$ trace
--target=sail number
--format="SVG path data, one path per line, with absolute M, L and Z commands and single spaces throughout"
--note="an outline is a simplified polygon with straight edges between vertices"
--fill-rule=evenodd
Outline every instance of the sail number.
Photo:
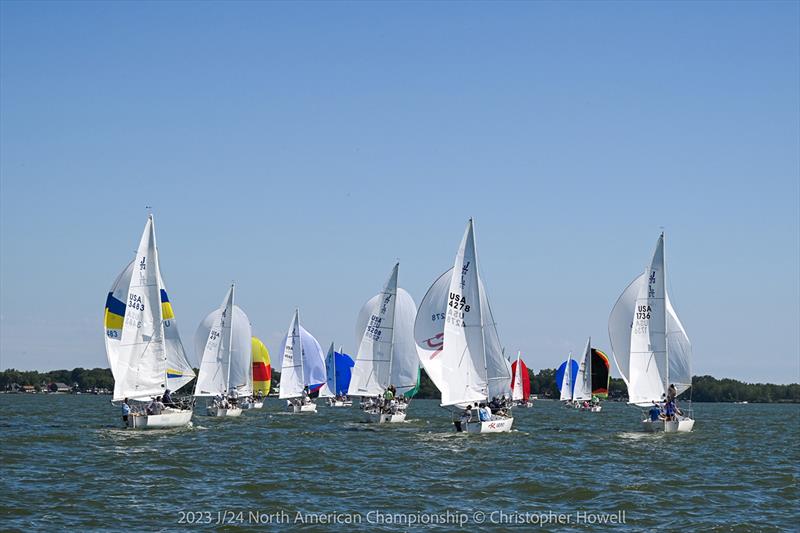
M 142 300 L 141 296 L 134 294 L 129 294 L 128 306 L 136 310 L 144 311 L 145 307 Z
M 373 314 L 370 318 L 370 320 L 366 328 L 365 336 L 370 339 L 374 341 L 379 341 L 382 334 L 382 330 L 380 329 L 382 321 L 382 318 Z
M 649 320 L 651 317 L 651 312 L 652 310 L 650 305 L 638 305 L 636 312 L 636 320 Z
M 450 292 L 448 306 L 458 311 L 463 311 L 467 314 L 470 310 L 470 307 L 467 303 L 466 298 L 461 295 Z

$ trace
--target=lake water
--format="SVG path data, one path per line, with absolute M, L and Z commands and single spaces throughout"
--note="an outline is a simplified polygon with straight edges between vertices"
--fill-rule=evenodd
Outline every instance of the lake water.
M 598 528 L 598 520 L 608 529 L 716 531 L 796 531 L 800 512 L 798 481 L 800 474 L 800 405 L 695 404 L 696 430 L 690 434 L 651 435 L 638 432 L 639 410 L 622 404 L 607 402 L 600 414 L 564 409 L 555 401 L 538 401 L 532 409 L 515 409 L 515 432 L 473 436 L 454 434 L 448 413 L 431 400 L 413 401 L 407 423 L 379 426 L 360 423 L 359 410 L 321 407 L 316 415 L 291 415 L 280 413 L 281 401 L 270 399 L 263 410 L 248 411 L 239 419 L 214 419 L 196 414 L 192 429 L 142 432 L 122 429 L 118 408 L 110 405 L 108 396 L 72 395 L 0 395 L 0 527 L 4 530 L 58 529 L 152 531 L 203 527 L 239 530 L 296 530 L 304 524 L 308 530 L 366 531 L 457 530 L 491 526 L 492 530 L 584 530 Z

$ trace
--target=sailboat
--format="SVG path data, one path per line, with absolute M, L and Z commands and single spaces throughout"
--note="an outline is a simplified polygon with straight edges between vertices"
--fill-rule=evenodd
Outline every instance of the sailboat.
M 414 329 L 418 355 L 426 372 L 441 393 L 441 405 L 453 409 L 455 430 L 471 433 L 502 432 L 510 431 L 513 421 L 512 414 L 492 416 L 490 420 L 480 421 L 475 411 L 468 418 L 465 407 L 476 407 L 479 402 L 488 402 L 490 398 L 503 396 L 510 387 L 511 374 L 501 346 L 485 288 L 479 273 L 473 223 L 470 219 L 460 245 L 453 268 L 444 273 L 434 282 L 421 302 Z
M 666 287 L 667 276 L 665 268 L 664 233 L 659 237 L 650 265 L 623 292 L 612 309 L 609 321 L 609 334 L 614 359 L 620 373 L 628 388 L 629 404 L 652 409 L 656 403 L 668 402 L 687 390 L 691 387 L 691 343 L 671 303 Z M 694 420 L 690 414 L 677 411 L 668 419 L 664 417 L 646 418 L 641 422 L 644 431 L 687 432 L 693 430 Z
M 195 397 L 214 397 L 213 402 L 206 407 L 208 416 L 232 417 L 241 416 L 242 410 L 239 400 L 250 395 L 252 391 L 251 352 L 251 326 L 247 315 L 234 303 L 236 287 L 232 284 L 225 296 L 220 308 L 208 314 L 198 327 L 195 337 L 195 345 L 198 353 L 202 353 L 197 384 L 195 391 Z
M 559 368 L 556 374 L 556 379 L 560 386 L 560 401 L 564 402 L 564 405 L 569 407 L 573 406 L 573 396 L 575 379 L 577 375 L 577 362 L 573 361 L 572 356 L 572 352 L 570 352 L 566 361 Z
M 591 336 L 587 341 L 583 356 L 579 362 L 578 370 L 573 387 L 572 401 L 581 409 L 593 412 L 598 412 L 602 409 L 599 403 L 594 402 L 594 396 L 592 386 L 592 359 Z
M 512 364 L 512 400 L 515 406 L 527 408 L 533 405 L 530 399 L 530 378 L 528 369 L 521 357 L 521 352 L 518 351 L 517 359 Z
M 317 405 L 312 402 L 309 396 L 309 387 L 321 384 L 326 382 L 325 360 L 321 347 L 315 338 L 301 326 L 299 318 L 299 310 L 296 310 L 285 339 L 281 370 L 279 398 L 287 400 L 287 409 L 292 413 L 316 412 Z
M 104 317 L 106 353 L 115 382 L 112 402 L 127 401 L 133 404 L 125 425 L 134 429 L 163 428 L 187 426 L 191 423 L 193 401 L 168 401 L 159 414 L 148 413 L 144 406 L 145 402 L 170 391 L 175 392 L 193 380 L 194 374 L 181 341 L 174 312 L 161 273 L 152 213 L 148 218 L 134 259 L 117 278 L 107 296 Z
M 334 343 L 332 342 L 326 357 L 327 382 L 320 389 L 318 397 L 327 399 L 330 407 L 352 407 L 352 400 L 347 397 L 348 388 L 351 380 L 351 375 L 354 362 L 349 355 L 342 353 L 342 348 L 337 352 L 334 348 Z
M 251 348 L 253 391 L 253 395 L 240 403 L 243 409 L 259 409 L 263 408 L 264 400 L 270 391 L 272 374 L 271 370 L 269 353 L 266 347 L 260 339 L 254 336 L 251 340 Z
M 356 327 L 357 342 L 359 346 L 348 391 L 349 396 L 361 398 L 361 406 L 366 421 L 373 423 L 404 422 L 409 402 L 418 389 L 420 363 L 414 346 L 413 329 L 417 310 L 416 305 L 409 293 L 398 286 L 399 263 L 396 262 L 382 291 L 366 302 L 360 311 Z M 385 397 L 387 390 L 391 391 L 391 400 Z

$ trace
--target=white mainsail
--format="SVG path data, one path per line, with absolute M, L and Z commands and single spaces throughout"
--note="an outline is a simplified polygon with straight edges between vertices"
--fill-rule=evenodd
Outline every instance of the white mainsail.
M 248 395 L 252 393 L 252 373 L 251 369 L 252 329 L 248 317 L 235 303 L 235 288 L 232 284 L 219 308 L 208 314 L 198 327 L 195 337 L 195 345 L 197 352 L 202 354 L 195 396 L 203 396 L 226 395 L 235 390 L 241 395 Z
M 326 379 L 325 358 L 321 347 L 315 338 L 301 326 L 299 319 L 299 310 L 296 310 L 284 342 L 284 352 L 282 361 L 279 398 L 284 399 L 296 398 L 302 396 L 304 387 L 325 383 Z
M 442 393 L 442 406 L 471 403 L 487 399 L 492 395 L 510 394 L 510 371 L 502 350 L 486 292 L 479 274 L 473 221 L 470 219 L 458 251 L 453 268 L 435 281 L 421 303 L 414 330 L 418 355 L 429 376 Z
M 360 311 L 356 325 L 356 337 L 359 347 L 352 373 L 348 394 L 352 396 L 373 396 L 382 395 L 390 384 L 394 386 L 400 396 L 416 389 L 419 373 L 419 360 L 417 356 L 413 334 L 414 321 L 417 314 L 416 305 L 408 292 L 398 286 L 399 262 L 394 267 L 382 291 L 366 302 Z
M 573 388 L 572 379 L 572 353 L 570 352 L 567 359 L 564 372 L 560 394 L 560 401 L 571 401 L 572 399 Z
M 691 346 L 688 337 L 671 304 L 667 293 L 664 251 L 664 237 L 663 232 L 659 238 L 649 267 L 625 289 L 612 310 L 609 320 L 609 335 L 615 362 L 628 387 L 629 403 L 644 406 L 663 399 L 670 383 L 674 384 L 679 394 L 691 387 Z
M 583 356 L 580 361 L 578 370 L 575 381 L 572 400 L 579 401 L 588 400 L 592 398 L 591 376 L 591 336 L 587 341 Z
M 136 400 L 145 400 L 162 393 L 168 388 L 176 390 L 190 381 L 195 376 L 186 358 L 160 272 L 153 217 L 149 214 L 137 251 L 135 260 L 125 268 L 117 279 L 107 299 L 105 325 L 107 354 L 115 383 L 113 400 L 121 400 L 127 397 Z
M 524 395 L 523 390 L 523 386 L 520 360 L 521 362 L 521 353 L 522 352 L 518 351 L 516 370 L 513 374 L 514 378 L 512 389 L 512 401 L 522 401 Z

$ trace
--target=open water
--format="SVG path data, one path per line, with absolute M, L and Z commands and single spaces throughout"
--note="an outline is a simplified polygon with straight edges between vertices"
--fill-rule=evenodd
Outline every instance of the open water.
M 361 423 L 358 409 L 320 407 L 316 415 L 283 415 L 279 400 L 270 399 L 263 410 L 248 411 L 238 419 L 214 419 L 195 413 L 193 428 L 167 431 L 134 431 L 122 429 L 118 409 L 110 404 L 108 396 L 74 395 L 0 395 L 0 530 L 40 530 L 173 531 L 177 529 L 389 531 L 428 530 L 511 530 L 584 531 L 590 529 L 720 531 L 796 531 L 800 522 L 800 405 L 695 404 L 696 427 L 691 434 L 650 435 L 638 432 L 639 410 L 608 401 L 600 414 L 565 409 L 554 401 L 538 401 L 532 409 L 515 409 L 514 432 L 503 434 L 471 436 L 453 433 L 448 413 L 431 400 L 413 401 L 407 423 L 379 426 Z

